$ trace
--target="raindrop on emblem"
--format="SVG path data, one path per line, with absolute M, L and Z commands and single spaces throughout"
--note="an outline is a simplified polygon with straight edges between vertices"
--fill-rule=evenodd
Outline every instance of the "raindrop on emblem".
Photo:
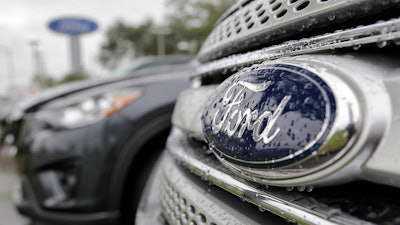
M 304 89 L 309 90 L 313 88 L 313 87 L 312 83 L 307 83 L 306 85 L 305 83 Z
M 306 99 L 305 97 L 304 104 L 312 104 L 314 101 L 315 100 L 311 97 L 307 97 Z
M 311 139 L 311 134 L 309 133 L 308 132 L 306 136 L 306 140 L 308 143 Z

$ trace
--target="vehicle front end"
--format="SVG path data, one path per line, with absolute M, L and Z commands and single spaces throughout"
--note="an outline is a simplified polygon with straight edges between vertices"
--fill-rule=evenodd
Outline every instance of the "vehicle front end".
M 191 65 L 185 63 L 160 71 L 148 71 L 145 75 L 113 78 L 101 81 L 79 83 L 78 88 L 70 88 L 45 97 L 39 96 L 38 100 L 33 101 L 19 113 L 19 117 L 9 117 L 9 127 L 15 127 L 15 132 L 9 132 L 8 136 L 13 136 L 16 152 L 15 159 L 20 178 L 20 182 L 13 195 L 16 206 L 19 212 L 36 222 L 51 224 L 126 224 L 129 219 L 124 211 L 134 211 L 136 206 L 132 201 L 135 195 L 142 191 L 140 176 L 147 176 L 145 163 L 150 165 L 161 149 L 169 130 L 172 111 L 179 91 L 188 86 Z M 133 186 L 138 190 L 127 190 Z
M 197 56 L 200 62 L 192 79 L 192 87 L 181 93 L 174 111 L 172 122 L 174 126 L 167 143 L 167 151 L 160 165 L 160 202 L 162 214 L 169 224 L 280 224 L 290 222 L 301 224 L 398 224 L 400 207 L 399 196 L 400 179 L 398 146 L 400 109 L 398 99 L 400 26 L 398 1 L 294 0 L 253 1 L 238 1 L 217 23 Z
M 24 114 L 16 141 L 17 150 L 16 161 L 20 174 L 20 189 L 16 190 L 14 198 L 19 211 L 35 220 L 56 223 L 60 221 L 71 223 L 107 223 L 118 220 L 118 209 L 108 210 L 106 206 L 107 198 L 108 183 L 115 155 L 132 133 L 134 122 L 125 116 L 127 107 L 139 98 L 141 94 L 139 88 L 133 89 L 131 87 L 117 88 L 108 87 L 110 91 L 106 95 L 102 89 L 95 91 L 91 90 L 86 93 L 79 92 L 74 96 L 70 96 L 50 102 L 43 106 L 37 111 Z M 111 90 L 118 90 L 113 93 Z

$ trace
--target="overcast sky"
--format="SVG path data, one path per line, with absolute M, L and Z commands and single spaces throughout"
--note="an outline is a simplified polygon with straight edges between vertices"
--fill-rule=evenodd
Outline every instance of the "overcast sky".
M 47 26 L 52 19 L 63 16 L 69 16 L 74 15 L 92 19 L 98 23 L 99 27 L 97 31 L 81 36 L 81 53 L 83 67 L 91 74 L 103 75 L 107 72 L 100 66 L 96 58 L 99 53 L 99 47 L 105 36 L 105 31 L 112 23 L 118 19 L 131 24 L 139 23 L 149 17 L 153 18 L 158 22 L 160 22 L 165 10 L 165 0 L 49 0 L 0 0 L 0 93 L 6 93 L 7 88 L 14 83 L 21 87 L 27 87 L 33 75 L 34 69 L 32 53 L 32 49 L 29 43 L 33 40 L 39 41 L 39 48 L 42 55 L 45 69 L 48 74 L 58 79 L 70 71 L 69 46 L 69 40 L 67 36 L 51 31 Z M 15 77 L 11 78 L 8 72 L 10 68 L 14 70 Z M 10 58 L 14 62 L 14 66 L 9 66 Z

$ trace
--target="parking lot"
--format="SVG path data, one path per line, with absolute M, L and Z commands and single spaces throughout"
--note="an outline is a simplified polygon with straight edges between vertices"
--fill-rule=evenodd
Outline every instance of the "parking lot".
M 17 180 L 17 176 L 15 170 L 12 159 L 8 154 L 8 149 L 3 147 L 0 151 L 0 211 L 0 225 L 33 225 L 26 219 L 21 217 L 17 212 L 14 207 L 12 202 L 11 193 L 13 185 L 15 185 Z

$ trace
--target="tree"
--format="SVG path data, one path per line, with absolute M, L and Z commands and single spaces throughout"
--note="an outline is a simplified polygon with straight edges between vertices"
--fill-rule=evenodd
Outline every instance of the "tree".
M 36 87 L 40 89 L 44 89 L 56 85 L 56 80 L 55 80 L 50 76 L 43 74 L 39 74 L 41 75 L 37 75 L 33 78 L 33 82 L 36 86 Z
M 146 20 L 145 22 L 136 26 L 126 25 L 123 21 L 118 21 L 109 28 L 106 33 L 106 41 L 102 44 L 101 49 L 100 57 L 99 58 L 101 63 L 107 68 L 113 69 L 125 57 L 131 58 L 139 56 L 148 55 L 152 55 L 156 54 L 156 48 L 155 44 L 156 40 L 154 36 L 150 33 L 151 29 L 154 25 L 153 20 Z
M 137 25 L 128 25 L 121 21 L 114 23 L 106 32 L 106 41 L 102 44 L 99 59 L 103 66 L 110 69 L 114 69 L 124 58 L 134 58 L 140 56 L 153 55 L 157 55 L 157 31 L 160 27 L 171 31 L 163 37 L 165 45 L 165 54 L 171 54 L 182 53 L 195 54 L 213 27 L 218 18 L 226 11 L 229 6 L 233 4 L 234 0 L 168 0 L 167 3 L 169 11 L 162 25 L 155 25 L 153 21 L 149 19 L 142 23 Z
M 90 77 L 87 73 L 83 72 L 73 72 L 67 74 L 62 78 L 59 80 L 57 80 L 48 75 L 43 75 L 45 74 L 35 76 L 33 80 L 34 85 L 35 83 L 35 88 L 37 88 L 40 90 L 63 84 L 75 81 L 85 80 L 89 78 Z
M 168 0 L 167 3 L 171 9 L 167 15 L 167 21 L 170 27 L 172 27 L 177 35 L 177 40 L 181 42 L 183 41 L 188 42 L 194 45 L 192 50 L 195 54 L 213 28 L 216 22 L 223 14 L 235 1 L 233 0 Z
M 71 82 L 76 81 L 85 80 L 89 78 L 89 75 L 83 72 L 72 72 L 74 73 L 70 73 L 64 76 L 61 80 L 57 82 L 57 85 Z

